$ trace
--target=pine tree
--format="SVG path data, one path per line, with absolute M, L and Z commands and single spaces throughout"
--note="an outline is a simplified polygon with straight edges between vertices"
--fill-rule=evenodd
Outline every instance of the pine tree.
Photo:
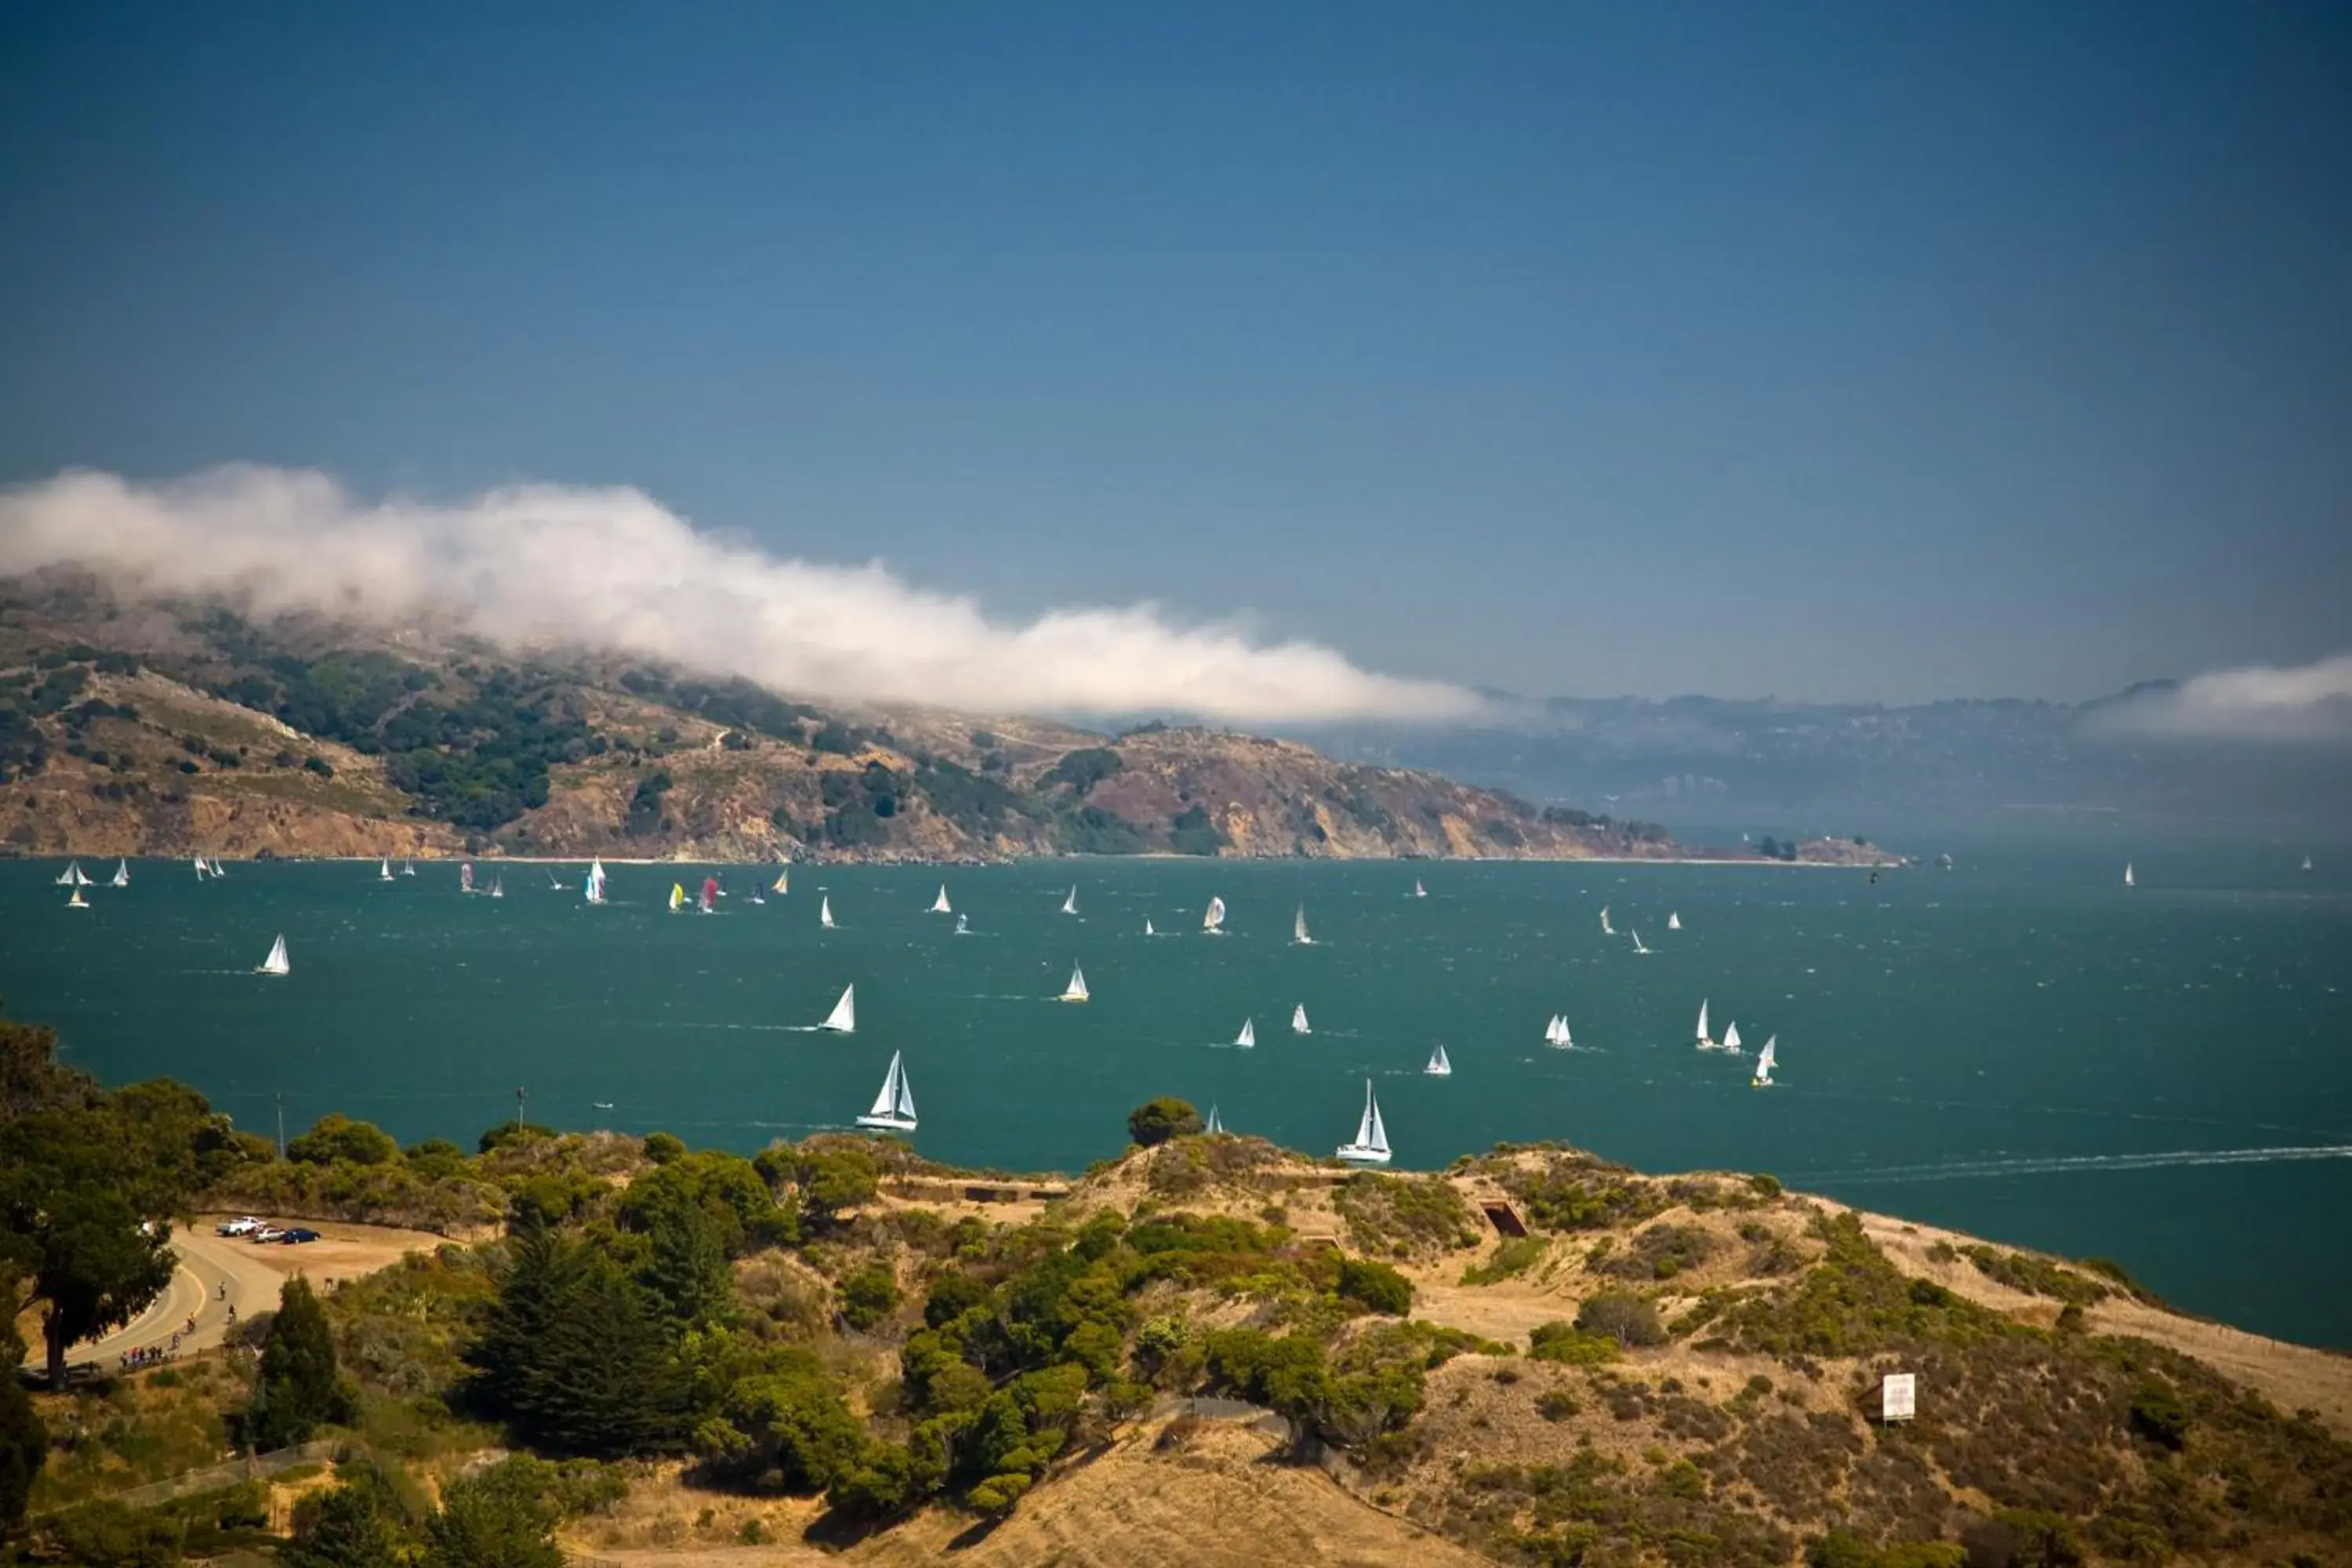
M 348 1418 L 350 1405 L 339 1382 L 331 1332 L 323 1310 L 306 1279 L 298 1275 L 287 1282 L 262 1352 L 256 1395 L 247 1413 L 245 1431 L 249 1445 L 257 1450 L 273 1449 L 302 1442 L 321 1424 Z
M 364 1488 L 344 1485 L 304 1498 L 296 1510 L 293 1542 L 280 1555 L 293 1568 L 398 1568 L 402 1561 L 400 1536 L 380 1510 L 373 1494 Z
M 656 1299 L 601 1247 L 543 1232 L 524 1236 L 502 1280 L 483 1336 L 469 1352 L 487 1400 L 532 1445 L 562 1453 L 614 1457 L 667 1447 L 680 1436 L 685 1405 L 685 1378 L 677 1358 L 677 1326 Z

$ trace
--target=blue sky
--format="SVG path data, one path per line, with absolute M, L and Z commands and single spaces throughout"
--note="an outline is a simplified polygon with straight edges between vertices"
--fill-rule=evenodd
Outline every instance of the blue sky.
M 2252 661 L 2306 662 L 2352 642 L 2352 11 L 2328 5 L 1477 6 L 8 6 L 0 35 L 0 481 L 87 467 L 156 480 L 231 459 L 330 470 L 357 492 L 452 499 L 519 479 L 639 487 L 700 527 L 824 563 L 867 562 L 1016 621 L 1058 605 L 1157 602 L 1176 620 L 1244 616 L 1265 636 L 1326 642 L 1370 669 L 1540 693 L 2091 696 L 2137 679 Z

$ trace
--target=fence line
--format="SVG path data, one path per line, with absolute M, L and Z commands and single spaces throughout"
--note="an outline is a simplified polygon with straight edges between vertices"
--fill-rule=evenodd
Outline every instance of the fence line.
M 134 1509 L 146 1508 L 197 1493 L 223 1489 L 247 1481 L 272 1477 L 304 1464 L 331 1460 L 341 1445 L 334 1440 L 318 1440 L 262 1454 L 230 1460 L 112 1494 L 104 1499 Z

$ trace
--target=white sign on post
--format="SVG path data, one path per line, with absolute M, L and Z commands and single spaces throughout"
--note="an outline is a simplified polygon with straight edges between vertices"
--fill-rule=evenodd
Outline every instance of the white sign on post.
M 1885 1375 L 1882 1381 L 1882 1419 L 1886 1422 L 1906 1421 L 1913 1418 L 1916 1409 L 1916 1373 L 1893 1373 Z

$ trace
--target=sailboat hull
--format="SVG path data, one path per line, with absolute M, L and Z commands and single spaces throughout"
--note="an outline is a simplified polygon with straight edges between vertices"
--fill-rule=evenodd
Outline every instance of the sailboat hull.
M 1336 1152 L 1337 1158 L 1346 1163 L 1370 1164 L 1389 1164 L 1392 1158 L 1391 1152 L 1353 1144 L 1340 1146 Z
M 857 1126 L 877 1130 L 908 1132 L 917 1130 L 918 1123 L 915 1119 L 883 1115 L 865 1114 L 855 1119 Z

